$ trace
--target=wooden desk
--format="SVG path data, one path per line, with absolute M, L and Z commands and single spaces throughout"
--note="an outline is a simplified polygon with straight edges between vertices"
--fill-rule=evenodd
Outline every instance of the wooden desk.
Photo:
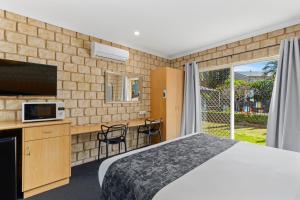
M 128 127 L 136 127 L 142 125 L 144 125 L 145 121 L 145 119 L 133 119 L 135 120 L 123 121 L 111 122 L 107 123 L 97 124 L 84 125 L 80 126 L 72 126 L 70 131 L 71 133 L 71 135 L 77 135 L 82 134 L 95 132 L 99 132 L 101 129 L 101 125 L 105 125 L 109 126 L 117 124 L 127 124 L 128 122 Z

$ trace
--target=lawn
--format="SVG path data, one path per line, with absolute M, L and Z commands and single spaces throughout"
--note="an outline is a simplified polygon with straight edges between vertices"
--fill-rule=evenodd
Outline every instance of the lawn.
M 266 128 L 258 127 L 255 126 L 250 124 L 251 125 L 236 125 L 235 128 L 235 140 L 240 141 L 246 141 L 252 143 L 263 145 L 265 145 L 266 133 Z M 218 123 L 204 122 L 203 124 L 203 128 L 204 132 L 205 132 L 212 135 L 220 137 L 225 137 L 229 138 L 230 136 L 230 126 L 231 125 Z

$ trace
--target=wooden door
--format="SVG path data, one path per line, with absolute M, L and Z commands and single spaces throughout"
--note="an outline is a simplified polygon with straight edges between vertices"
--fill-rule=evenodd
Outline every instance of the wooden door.
M 183 95 L 184 75 L 184 71 L 179 69 L 167 68 L 166 75 L 167 94 L 166 109 L 166 140 L 174 139 L 175 138 L 179 136 L 180 136 L 181 126 L 182 105 L 183 103 Z
M 45 185 L 66 178 L 70 176 L 70 136 L 64 136 L 60 137 L 57 137 L 39 140 L 24 142 L 24 156 L 23 187 L 23 191 L 25 191 Z

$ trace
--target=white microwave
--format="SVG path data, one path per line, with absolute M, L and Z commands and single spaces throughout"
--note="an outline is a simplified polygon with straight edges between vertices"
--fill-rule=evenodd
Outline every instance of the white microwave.
M 22 103 L 22 122 L 33 122 L 40 121 L 59 120 L 63 120 L 65 117 L 65 112 L 64 103 L 62 102 L 24 102 L 26 103 Z

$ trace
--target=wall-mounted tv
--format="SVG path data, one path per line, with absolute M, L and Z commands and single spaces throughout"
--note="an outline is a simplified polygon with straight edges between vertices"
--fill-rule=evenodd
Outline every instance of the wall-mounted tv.
M 0 96 L 15 96 L 19 95 L 30 96 L 57 96 L 57 67 L 50 65 L 36 64 L 32 63 L 15 61 L 0 59 Z

